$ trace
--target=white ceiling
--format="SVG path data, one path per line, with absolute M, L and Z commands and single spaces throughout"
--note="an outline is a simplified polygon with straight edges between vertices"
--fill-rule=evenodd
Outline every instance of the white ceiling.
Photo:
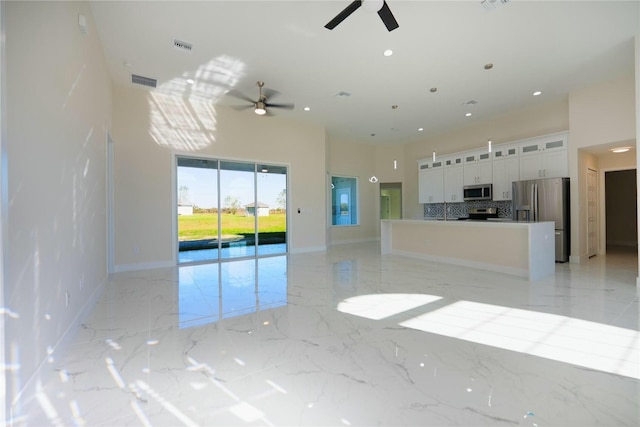
M 389 33 L 378 16 L 361 8 L 330 32 L 323 26 L 351 1 L 234 1 L 91 1 L 91 7 L 114 83 L 130 86 L 130 72 L 158 79 L 158 90 L 178 96 L 204 96 L 215 104 L 239 105 L 243 102 L 223 94 L 232 87 L 252 98 L 257 98 L 256 80 L 282 93 L 272 102 L 294 102 L 295 110 L 273 110 L 278 115 L 325 125 L 329 136 L 357 141 L 388 144 L 411 142 L 514 110 L 558 100 L 576 88 L 622 76 L 634 71 L 634 37 L 640 26 L 640 1 L 511 1 L 489 12 L 479 1 L 387 1 L 400 27 Z M 174 38 L 193 44 L 191 53 L 173 48 Z M 393 57 L 382 56 L 384 49 L 393 49 Z M 185 82 L 189 77 L 197 82 L 190 88 Z M 495 65 L 489 72 L 483 68 L 488 62 Z M 348 97 L 335 96 L 342 91 L 352 94 Z M 536 89 L 544 92 L 541 96 L 531 96 Z M 250 109 L 237 114 L 254 114 Z M 476 105 L 464 105 L 473 99 Z

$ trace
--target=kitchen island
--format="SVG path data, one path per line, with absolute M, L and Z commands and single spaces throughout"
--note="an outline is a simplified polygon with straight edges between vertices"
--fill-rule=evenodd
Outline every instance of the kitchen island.
M 505 273 L 527 278 L 531 281 L 535 281 L 555 273 L 555 223 L 549 222 L 479 221 L 396 220 L 381 220 L 381 254 L 395 254 L 419 258 L 431 261 L 447 263 Z

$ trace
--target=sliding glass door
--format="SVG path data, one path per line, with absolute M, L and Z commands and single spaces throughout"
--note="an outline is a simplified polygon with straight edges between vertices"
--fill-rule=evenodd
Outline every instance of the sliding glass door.
M 177 205 L 178 243 L 179 247 L 178 258 L 179 263 L 188 262 L 218 260 L 219 237 L 218 228 L 218 161 L 216 160 L 178 157 L 177 162 Z
M 178 263 L 203 262 L 234 258 L 246 258 L 287 253 L 287 192 L 287 166 L 184 157 L 177 157 L 178 255 Z
M 256 171 L 257 195 L 256 199 L 258 250 L 258 255 L 282 254 L 287 252 L 286 240 L 287 222 L 287 168 L 282 166 L 259 164 Z
M 255 164 L 225 161 L 221 161 L 220 166 L 221 240 L 224 258 L 233 258 L 252 257 L 256 255 L 256 241 L 255 237 L 256 231 L 256 218 L 252 211 L 255 199 Z

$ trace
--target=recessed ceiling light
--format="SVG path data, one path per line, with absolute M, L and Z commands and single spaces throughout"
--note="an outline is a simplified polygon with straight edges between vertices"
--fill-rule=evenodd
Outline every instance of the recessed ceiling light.
M 192 85 L 196 82 L 192 79 L 187 79 L 186 82 L 188 85 Z
M 468 112 L 466 114 L 465 112 L 465 117 L 469 117 L 472 116 L 472 113 Z
M 627 146 L 628 147 L 619 147 L 611 149 L 612 152 L 615 153 L 622 153 L 627 152 L 632 148 Z
M 419 133 L 420 132 L 424 131 L 424 128 L 418 128 Z
M 431 93 L 433 93 L 437 92 L 438 88 L 437 90 L 437 87 L 432 87 L 430 90 Z
M 393 55 L 393 51 L 390 49 L 388 49 L 384 51 L 383 54 L 386 57 L 388 57 Z
M 531 95 L 536 96 L 538 96 L 542 94 L 542 92 L 540 91 L 536 91 Z
M 306 111 L 310 111 L 310 107 L 306 106 L 308 107 L 304 107 L 303 110 Z

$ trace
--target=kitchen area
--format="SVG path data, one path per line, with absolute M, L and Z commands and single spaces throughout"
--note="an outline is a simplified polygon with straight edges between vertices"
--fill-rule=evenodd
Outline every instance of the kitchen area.
M 424 159 L 418 161 L 418 176 L 419 202 L 424 206 L 424 218 L 415 220 L 383 220 L 381 226 L 381 247 L 383 253 L 392 253 L 512 274 L 534 281 L 555 273 L 555 262 L 568 262 L 570 252 L 569 219 L 568 134 L 565 132 L 492 146 L 489 141 L 487 149 L 474 150 Z

